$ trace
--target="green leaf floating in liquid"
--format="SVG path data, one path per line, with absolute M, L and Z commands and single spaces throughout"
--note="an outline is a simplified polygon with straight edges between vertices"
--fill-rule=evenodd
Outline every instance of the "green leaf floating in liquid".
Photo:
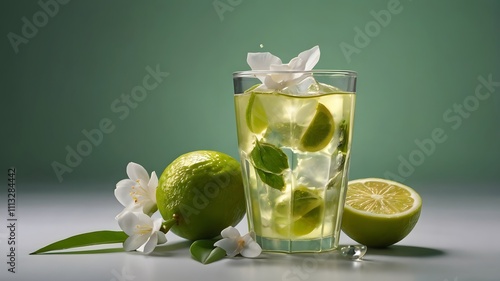
M 289 168 L 288 159 L 285 153 L 274 145 L 266 143 L 261 143 L 256 139 L 255 147 L 250 154 L 253 164 L 256 169 L 257 173 L 262 181 L 271 187 L 280 190 L 282 190 L 285 185 L 282 173 L 285 169 Z
M 254 165 L 254 167 L 263 171 L 272 173 L 277 174 L 281 174 L 284 170 L 288 168 L 288 160 L 286 154 L 281 150 L 275 146 L 271 144 L 265 143 L 261 143 L 256 139 L 256 144 L 250 155 Z
M 129 237 L 122 231 L 97 231 L 93 232 L 85 233 L 77 235 L 55 242 L 40 249 L 30 254 L 39 254 L 51 251 L 62 250 L 72 248 L 88 246 L 104 244 L 118 243 L 122 243 Z
M 263 170 L 256 169 L 257 173 L 262 181 L 271 187 L 279 190 L 283 190 L 285 183 L 283 177 L 283 175 L 277 175 L 275 174 L 262 171 Z
M 343 119 L 341 123 L 339 126 L 339 139 L 338 146 L 341 151 L 345 153 L 347 152 L 347 144 L 349 140 L 348 139 L 349 134 L 348 129 L 348 125 L 346 121 L 344 120 Z
M 212 246 L 218 240 L 211 239 L 209 240 L 198 240 L 192 243 L 190 247 L 190 252 L 193 258 L 198 261 L 204 264 L 208 264 L 224 258 L 226 254 L 225 250 L 221 248 Z

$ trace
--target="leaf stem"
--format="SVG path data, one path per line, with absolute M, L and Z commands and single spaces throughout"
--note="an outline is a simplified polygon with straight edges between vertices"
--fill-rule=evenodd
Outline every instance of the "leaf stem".
M 170 219 L 163 222 L 161 227 L 160 230 L 161 231 L 166 234 L 171 228 L 171 227 L 177 223 L 177 219 L 175 216 Z

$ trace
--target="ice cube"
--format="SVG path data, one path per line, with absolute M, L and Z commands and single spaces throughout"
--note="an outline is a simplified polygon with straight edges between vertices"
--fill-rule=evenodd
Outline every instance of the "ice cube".
M 339 88 L 326 84 L 318 82 L 315 81 L 315 82 L 310 85 L 308 89 L 308 95 L 312 95 L 325 94 L 330 93 L 341 92 L 341 90 Z
M 266 112 L 272 112 L 272 115 L 269 115 L 269 124 L 265 135 L 264 136 L 266 142 L 279 146 L 285 146 L 292 147 L 297 146 L 302 134 L 313 118 L 316 112 L 317 105 L 318 103 L 316 99 L 303 99 L 281 98 L 281 106 L 276 106 L 276 108 L 270 108 L 266 109 Z
M 294 81 L 288 84 L 289 85 L 285 87 L 280 91 L 283 93 L 296 96 L 303 96 L 310 95 L 309 90 L 310 86 L 316 84 L 317 84 L 316 80 L 311 76 L 302 75 L 302 78 L 300 74 L 298 77 L 296 73 L 294 79 L 298 80 L 303 79 L 297 83 Z
M 296 156 L 294 152 L 291 148 L 285 147 L 281 147 L 281 149 L 285 155 L 286 155 L 288 160 L 288 164 L 290 168 L 295 167 L 297 164 L 297 160 Z
M 297 146 L 297 143 L 300 138 L 301 134 L 302 134 L 303 128 L 294 123 L 286 122 L 281 122 L 279 123 L 271 123 L 268 128 L 264 136 L 264 141 L 268 143 L 272 144 L 278 147 L 292 147 Z
M 330 156 L 322 153 L 297 153 L 297 166 L 293 171 L 297 180 L 298 180 L 299 185 L 304 185 L 308 187 L 314 187 L 318 188 L 325 187 L 327 184 L 329 179 L 330 161 Z
M 297 99 L 295 102 L 293 110 L 291 113 L 291 116 L 294 116 L 295 122 L 295 123 L 299 125 L 299 126 L 306 127 L 309 125 L 313 118 L 316 113 L 318 103 L 317 99 Z
M 324 83 L 318 83 L 319 87 L 319 92 L 323 94 L 327 93 L 331 93 L 340 92 L 342 91 L 338 88 Z
M 293 106 L 293 99 L 289 98 L 284 98 L 283 96 L 274 94 L 262 94 L 258 96 L 264 110 L 269 125 L 279 123 L 285 122 L 289 122 L 290 118 L 290 114 L 288 108 Z
M 344 105 L 345 97 L 342 93 L 337 95 L 329 95 L 324 103 L 330 111 L 336 124 L 339 125 L 344 118 Z

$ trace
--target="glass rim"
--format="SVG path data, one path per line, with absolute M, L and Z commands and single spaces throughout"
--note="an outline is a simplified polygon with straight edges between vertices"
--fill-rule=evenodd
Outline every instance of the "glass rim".
M 257 70 L 239 71 L 233 72 L 233 78 L 254 77 L 257 75 L 265 75 L 274 73 L 281 74 L 279 73 L 286 74 L 293 74 L 297 73 L 306 74 L 317 75 L 334 76 L 353 77 L 357 77 L 357 72 L 349 70 L 329 70 L 315 69 L 313 70 L 307 70 L 309 71 L 301 70 Z

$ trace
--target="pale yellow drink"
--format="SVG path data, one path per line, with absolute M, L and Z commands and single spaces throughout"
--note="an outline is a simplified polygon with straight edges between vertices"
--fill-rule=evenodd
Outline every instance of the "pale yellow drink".
M 290 95 L 277 92 L 255 92 L 250 89 L 242 93 L 235 93 L 235 102 L 239 149 L 247 202 L 247 213 L 249 229 L 255 232 L 257 240 L 264 250 L 290 252 L 306 252 L 331 250 L 337 247 L 346 189 L 355 96 L 353 92 L 346 92 L 324 84 L 320 93 L 303 96 Z

